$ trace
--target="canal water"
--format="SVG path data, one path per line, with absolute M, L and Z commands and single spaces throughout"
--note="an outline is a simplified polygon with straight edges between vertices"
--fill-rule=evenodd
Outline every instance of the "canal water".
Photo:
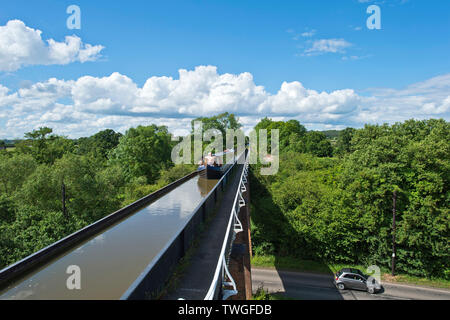
M 207 180 L 199 176 L 195 176 L 167 194 L 163 196 L 141 210 L 110 227 L 99 234 L 90 238 L 15 282 L 0 293 L 0 299 L 22 299 L 43 300 L 112 299 L 119 299 L 151 261 L 192 215 L 194 210 L 218 182 L 217 180 Z M 68 290 L 66 283 L 71 274 L 66 273 L 68 266 L 79 266 L 81 273 L 81 290 Z

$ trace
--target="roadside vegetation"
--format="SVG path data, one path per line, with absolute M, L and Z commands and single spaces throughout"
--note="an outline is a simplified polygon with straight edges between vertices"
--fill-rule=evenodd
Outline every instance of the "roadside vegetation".
M 260 176 L 259 165 L 252 166 L 251 174 L 252 238 L 254 257 L 253 264 L 306 271 L 332 272 L 343 266 L 364 266 L 377 265 L 386 273 L 391 269 L 392 242 L 393 192 L 397 192 L 396 207 L 396 273 L 400 275 L 392 280 L 449 286 L 450 274 L 449 260 L 450 254 L 449 240 L 450 202 L 449 184 L 450 170 L 450 124 L 444 120 L 408 121 L 391 125 L 367 125 L 362 129 L 347 129 L 340 132 L 334 145 L 320 133 L 308 132 L 296 121 L 279 122 L 263 119 L 256 127 L 271 129 L 280 129 L 280 170 L 276 176 Z
M 282 293 L 270 293 L 263 288 L 265 287 L 259 287 L 253 295 L 253 300 L 295 300 L 297 299 L 292 299 L 288 297 Z

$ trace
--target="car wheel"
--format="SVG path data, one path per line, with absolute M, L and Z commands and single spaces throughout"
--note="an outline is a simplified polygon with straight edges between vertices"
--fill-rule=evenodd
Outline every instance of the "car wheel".
M 345 285 L 343 283 L 339 283 L 338 285 L 337 283 L 337 288 L 340 290 L 344 290 L 345 289 Z
M 374 294 L 375 292 L 375 288 L 371 287 L 369 289 L 368 287 L 368 291 L 370 294 Z

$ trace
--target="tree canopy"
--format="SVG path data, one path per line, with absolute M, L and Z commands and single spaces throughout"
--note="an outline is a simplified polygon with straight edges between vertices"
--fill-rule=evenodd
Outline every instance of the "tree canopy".
M 121 137 L 118 145 L 111 154 L 111 162 L 120 166 L 125 174 L 126 179 L 130 181 L 134 178 L 145 177 L 148 183 L 153 183 L 158 179 L 160 170 L 165 169 L 171 166 L 171 148 L 172 144 L 171 137 L 166 126 L 161 126 L 151 125 L 149 126 L 140 126 L 128 130 L 123 137 Z
M 252 239 L 256 254 L 272 254 L 296 256 L 301 258 L 341 263 L 391 266 L 393 192 L 397 191 L 397 270 L 407 274 L 431 277 L 449 277 L 450 248 L 448 244 L 450 217 L 450 196 L 449 189 L 450 167 L 450 124 L 443 120 L 432 119 L 421 121 L 412 120 L 392 125 L 367 125 L 362 129 L 346 129 L 340 133 L 335 152 L 340 158 L 330 158 L 328 152 L 322 153 L 318 147 L 323 139 L 322 133 L 308 132 L 303 141 L 304 145 L 300 149 L 285 148 L 281 150 L 280 169 L 276 176 L 260 176 L 257 167 L 252 172 L 252 203 L 255 209 L 252 213 Z
M 407 274 L 434 277 L 450 277 L 450 249 L 448 245 L 450 218 L 450 195 L 449 190 L 450 168 L 450 124 L 443 119 L 411 120 L 391 125 L 367 125 L 361 129 L 348 128 L 332 135 L 317 131 L 309 131 L 297 120 L 279 121 L 263 118 L 254 129 L 268 129 L 269 146 L 271 130 L 280 129 L 280 170 L 274 176 L 260 176 L 259 163 L 251 169 L 252 242 L 255 254 L 273 254 L 340 263 L 390 266 L 392 239 L 392 193 L 397 192 L 397 269 Z M 174 165 L 171 161 L 171 150 L 174 144 L 166 126 L 148 125 L 130 129 L 123 135 L 112 130 L 103 130 L 90 137 L 73 139 L 54 134 L 51 128 L 40 128 L 26 134 L 25 139 L 15 144 L 15 150 L 0 152 L 0 269 L 36 251 L 195 170 L 195 165 Z M 216 128 L 221 131 L 240 128 L 239 119 L 232 114 L 226 113 L 209 118 L 202 116 L 203 129 Z M 66 191 L 66 215 L 62 211 L 61 188 L 64 183 Z

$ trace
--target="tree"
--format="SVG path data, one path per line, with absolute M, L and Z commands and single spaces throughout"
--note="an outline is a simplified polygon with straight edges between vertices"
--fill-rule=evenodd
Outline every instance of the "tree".
M 11 195 L 22 186 L 22 185 L 33 172 L 36 168 L 37 164 L 33 157 L 29 155 L 20 154 L 8 155 L 10 154 L 2 155 L 0 153 L 0 192 L 6 193 L 7 195 Z
M 341 188 L 345 190 L 345 194 L 352 195 L 352 200 L 348 205 L 364 226 L 364 236 L 367 246 L 366 251 L 371 252 L 374 262 L 386 265 L 390 265 L 392 192 L 396 189 L 398 194 L 397 207 L 398 218 L 397 229 L 397 255 L 396 264 L 397 270 L 416 275 L 442 275 L 450 254 L 446 244 L 448 240 L 449 212 L 448 206 L 449 192 L 450 145 L 448 139 L 450 132 L 450 124 L 442 120 L 432 120 L 418 121 L 410 120 L 392 126 L 386 125 L 378 126 L 366 125 L 364 129 L 356 131 L 351 142 L 353 152 L 345 157 L 341 182 Z
M 50 128 L 46 127 L 42 127 L 37 130 L 34 130 L 25 134 L 25 138 L 27 138 L 36 141 L 44 141 L 47 137 L 47 136 L 53 132 L 54 131 Z
M 278 129 L 280 132 L 280 139 L 279 143 L 280 147 L 280 151 L 289 150 L 297 150 L 297 145 L 306 134 L 306 128 L 302 125 L 296 120 L 290 120 L 286 122 L 280 121 L 274 121 L 266 117 L 259 122 L 255 127 L 256 132 L 259 140 L 259 130 L 263 129 L 267 130 L 268 138 L 268 146 L 272 145 L 271 144 L 272 129 Z
M 336 153 L 341 156 L 346 155 L 344 154 L 350 153 L 351 149 L 351 141 L 356 129 L 352 128 L 347 128 L 339 132 L 336 147 Z
M 5 195 L 0 195 L 0 224 L 5 223 L 12 223 L 15 219 L 15 204 L 11 198 Z
M 158 179 L 160 170 L 167 168 L 172 166 L 171 159 L 171 136 L 165 126 L 149 125 L 151 126 L 140 126 L 128 130 L 125 135 L 121 138 L 118 147 L 111 153 L 111 163 L 119 165 L 124 172 L 127 181 L 131 181 L 134 178 L 145 176 L 149 184 L 153 183 Z
M 202 122 L 204 132 L 205 131 L 211 129 L 216 129 L 221 132 L 224 137 L 227 129 L 232 129 L 236 130 L 242 127 L 238 119 L 234 114 L 230 114 L 227 112 L 216 116 L 208 117 L 200 117 L 196 119 L 192 120 L 191 125 L 192 123 L 192 132 L 194 132 L 194 122 Z
M 118 146 L 122 133 L 116 133 L 114 130 L 108 129 L 99 132 L 92 136 L 88 138 L 82 138 L 78 139 L 77 144 L 77 148 L 78 154 L 90 154 L 94 156 L 103 160 L 107 160 L 109 153 Z
M 53 164 L 55 160 L 61 158 L 65 153 L 72 152 L 74 147 L 73 141 L 63 137 L 52 134 L 53 130 L 47 127 L 42 127 L 37 130 L 24 134 L 27 139 L 22 141 L 17 144 L 17 148 L 20 153 L 30 154 L 41 164 Z
M 195 122 L 202 122 L 202 130 L 201 135 L 202 133 L 202 137 L 206 131 L 211 130 L 217 130 L 222 136 L 222 145 L 226 147 L 226 131 L 229 129 L 238 130 L 243 126 L 239 123 L 239 119 L 233 114 L 226 112 L 216 116 L 208 117 L 200 117 L 191 121 L 192 130 L 191 133 L 194 133 L 195 129 L 194 126 Z M 210 141 L 203 141 L 203 150 L 206 145 L 213 142 L 214 140 Z
M 303 143 L 303 152 L 310 153 L 319 157 L 331 157 L 333 150 L 330 141 L 326 137 L 324 133 L 316 131 L 310 131 L 304 136 Z
M 64 182 L 66 189 L 66 206 L 68 215 L 72 218 L 76 217 L 86 223 L 91 223 L 118 209 L 121 200 L 116 196 L 120 189 L 113 184 L 115 177 L 106 178 L 102 173 L 101 168 L 95 160 L 89 157 L 70 154 L 66 154 L 60 159 L 56 160 L 54 166 L 44 165 L 40 165 L 25 183 L 15 196 L 15 201 L 21 207 L 31 207 L 46 212 L 62 212 L 61 191 L 61 187 Z
M 448 264 L 450 256 L 448 241 L 450 218 L 449 200 L 450 158 L 450 124 L 444 120 L 433 119 L 422 121 L 410 120 L 392 125 L 366 125 L 363 129 L 348 130 L 340 137 L 349 150 L 339 158 L 319 158 L 320 143 L 327 140 L 320 133 L 308 132 L 303 140 L 305 150 L 312 155 L 285 150 L 280 156 L 280 168 L 277 175 L 268 177 L 259 176 L 257 167 L 252 169 L 252 204 L 255 208 L 252 218 L 254 252 L 291 256 L 328 262 L 369 265 L 374 264 L 388 268 L 391 263 L 392 229 L 392 193 L 397 192 L 396 210 L 397 214 L 396 251 L 396 267 L 398 272 L 420 276 L 449 278 L 450 272 Z

